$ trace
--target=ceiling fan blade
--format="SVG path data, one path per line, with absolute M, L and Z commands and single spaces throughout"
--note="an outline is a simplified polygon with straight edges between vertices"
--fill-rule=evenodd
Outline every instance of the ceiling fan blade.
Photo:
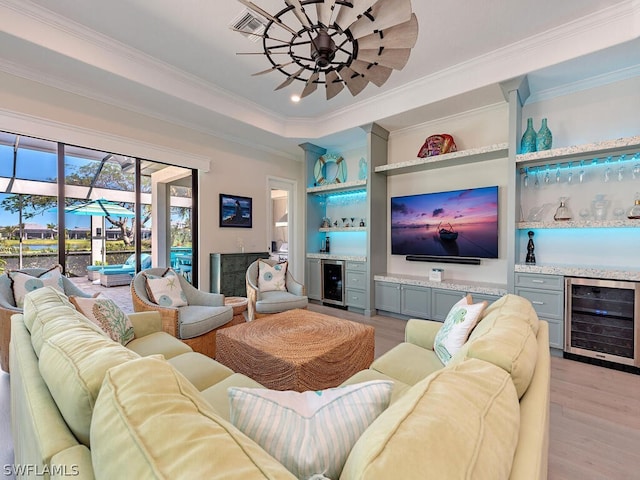
M 252 76 L 257 76 L 265 74 L 276 70 L 280 68 L 282 68 L 291 64 L 295 62 L 292 61 L 290 62 L 276 65 L 268 69 L 252 74 Z
M 364 78 L 373 83 L 377 86 L 380 87 L 387 81 L 393 71 L 391 68 L 364 62 L 360 60 L 354 60 L 349 67 L 356 72 L 364 76 Z
M 354 72 L 351 68 L 347 67 L 342 67 L 339 72 L 340 76 L 353 96 L 357 95 L 366 87 L 369 82 L 368 80 L 358 73 Z
M 319 79 L 319 72 L 314 72 L 310 77 L 307 81 L 307 82 L 303 91 L 300 96 L 301 99 L 304 98 L 314 92 L 315 92 L 319 84 L 315 82 Z
M 337 0 L 326 0 L 323 2 L 316 4 L 316 10 L 317 14 L 318 22 L 326 26 L 330 26 L 333 11 L 336 1 Z
M 332 70 L 325 74 L 326 97 L 328 101 L 334 97 L 344 89 L 344 84 L 340 79 L 336 71 Z
M 302 6 L 299 0 L 285 0 L 285 3 L 290 6 L 293 6 L 294 8 L 293 12 L 300 22 L 304 27 L 310 28 L 310 23 Z
M 291 84 L 295 79 L 297 77 L 305 70 L 305 67 L 301 67 L 298 71 L 293 74 L 289 75 L 289 77 L 281 84 L 275 89 L 276 91 L 281 89 Z
M 411 51 L 409 48 L 403 49 L 383 49 L 381 53 L 378 48 L 374 49 L 358 49 L 357 59 L 369 63 L 374 63 L 397 70 L 402 70 L 408 61 Z
M 411 0 L 397 0 L 393 1 L 380 1 L 373 5 L 370 14 L 374 18 L 373 22 L 368 16 L 363 16 L 350 26 L 350 30 L 354 38 L 357 39 L 373 33 L 377 30 L 384 30 L 393 26 L 407 22 L 411 19 L 412 11 Z
M 268 19 L 273 21 L 275 25 L 276 25 L 290 32 L 292 35 L 297 36 L 297 32 L 282 22 L 277 18 L 273 16 L 261 8 L 256 5 L 252 2 L 248 0 L 237 0 L 251 10 Z
M 418 23 L 415 14 L 412 15 L 409 21 L 367 36 L 358 39 L 358 47 L 364 49 L 377 49 L 381 47 L 392 49 L 414 48 L 418 35 Z
M 357 19 L 361 15 L 374 5 L 379 0 L 351 0 L 353 8 L 343 5 L 342 4 L 334 22 L 344 30 L 348 29 Z M 382 1 L 393 2 L 393 0 L 384 0 Z

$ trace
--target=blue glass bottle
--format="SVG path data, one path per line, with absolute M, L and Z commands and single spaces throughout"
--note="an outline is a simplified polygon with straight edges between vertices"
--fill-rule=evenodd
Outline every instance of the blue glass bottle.
M 527 127 L 522 137 L 521 142 L 520 149 L 520 153 L 530 153 L 536 151 L 536 140 L 537 136 L 535 131 L 533 127 L 533 119 L 528 117 L 527 122 Z
M 551 149 L 552 143 L 552 134 L 547 125 L 547 119 L 543 117 L 541 127 L 537 134 L 536 141 L 536 147 L 537 151 L 542 151 Z

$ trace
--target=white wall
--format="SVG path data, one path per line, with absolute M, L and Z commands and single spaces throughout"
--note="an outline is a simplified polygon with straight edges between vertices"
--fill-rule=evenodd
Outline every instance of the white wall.
M 304 198 L 302 152 L 298 162 L 192 130 L 62 91 L 0 72 L 0 130 L 88 147 L 195 168 L 202 168 L 199 178 L 200 198 L 200 289 L 209 290 L 209 252 L 238 252 L 238 237 L 244 241 L 245 251 L 255 250 L 266 251 L 269 245 L 267 222 L 267 175 L 298 181 L 299 186 L 298 199 Z M 220 229 L 218 225 L 218 193 L 226 193 L 253 197 L 253 229 Z M 304 249 L 302 242 L 304 217 L 299 215 L 299 225 L 295 225 L 298 257 L 294 264 L 294 275 L 302 278 Z
M 387 269 L 389 273 L 421 276 L 426 277 L 432 268 L 444 268 L 444 280 L 461 280 L 505 284 L 507 280 L 507 235 L 512 234 L 506 230 L 507 218 L 506 191 L 508 166 L 507 158 L 472 164 L 441 168 L 409 174 L 390 176 L 388 180 L 388 197 L 407 195 L 498 185 L 499 189 L 499 259 L 486 259 L 478 266 L 415 262 L 407 262 L 404 255 L 391 255 L 389 238 Z M 389 163 L 406 161 L 416 158 L 419 150 L 428 136 L 435 134 L 447 133 L 453 136 L 459 151 L 507 141 L 508 125 L 508 109 L 506 104 L 502 104 L 413 127 L 413 128 L 391 134 L 389 141 Z M 390 218 L 388 224 L 387 235 L 390 235 Z

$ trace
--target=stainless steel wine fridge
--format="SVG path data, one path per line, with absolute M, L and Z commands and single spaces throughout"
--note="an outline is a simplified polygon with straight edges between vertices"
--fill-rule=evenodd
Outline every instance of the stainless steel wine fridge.
M 565 352 L 577 355 L 635 367 L 640 366 L 640 291 L 639 284 L 635 282 L 578 278 L 565 278 L 565 304 L 566 308 L 565 337 Z

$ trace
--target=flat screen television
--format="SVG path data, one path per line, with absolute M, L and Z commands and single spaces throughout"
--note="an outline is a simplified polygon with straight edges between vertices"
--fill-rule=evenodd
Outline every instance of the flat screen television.
M 395 197 L 391 197 L 391 253 L 395 255 L 483 258 L 498 258 L 498 186 L 478 188 Z

